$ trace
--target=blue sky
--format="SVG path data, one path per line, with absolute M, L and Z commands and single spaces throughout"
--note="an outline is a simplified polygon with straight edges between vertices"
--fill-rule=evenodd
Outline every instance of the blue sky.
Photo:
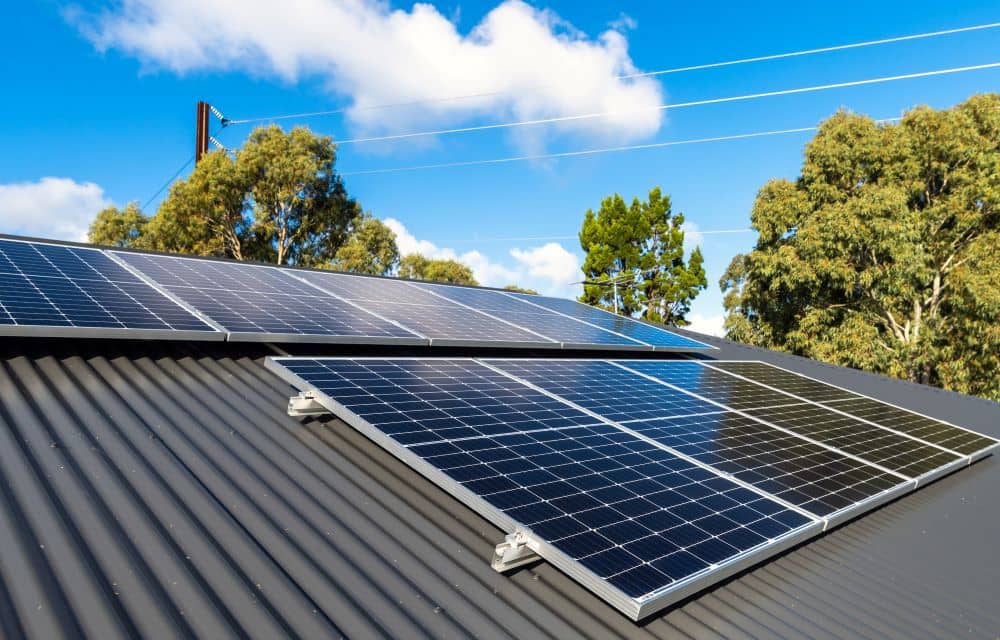
M 627 82 L 615 80 L 614 74 L 698 64 L 1000 21 L 1000 5 L 980 2 L 786 3 L 549 3 L 446 2 L 414 8 L 410 3 L 375 4 L 364 0 L 287 0 L 281 3 L 243 3 L 233 12 L 225 0 L 129 0 L 124 3 L 42 1 L 7 7 L 0 26 L 5 94 L 0 113 L 0 231 L 76 239 L 101 204 L 146 201 L 192 153 L 194 103 L 203 98 L 234 119 L 354 107 L 346 114 L 289 121 L 341 139 L 609 110 L 760 92 L 1000 61 L 1000 29 Z M 772 177 L 796 177 L 808 132 L 762 138 L 577 158 L 346 177 L 348 188 L 375 216 L 393 220 L 405 248 L 468 259 L 489 284 L 520 283 L 567 296 L 582 256 L 575 237 L 585 210 L 616 191 L 630 198 L 659 185 L 698 230 L 745 229 L 756 190 Z M 812 126 L 841 107 L 885 119 L 921 103 L 947 108 L 978 92 L 1000 90 L 1000 69 L 991 70 L 655 113 L 647 111 L 573 123 L 341 147 L 338 168 L 346 172 Z M 722 312 L 717 280 L 733 255 L 753 246 L 753 233 L 700 236 L 711 286 L 692 305 L 697 327 L 718 327 Z M 356 106 L 482 92 L 496 92 L 492 97 L 397 109 L 361 110 Z M 234 124 L 216 136 L 227 146 L 238 146 L 252 127 Z

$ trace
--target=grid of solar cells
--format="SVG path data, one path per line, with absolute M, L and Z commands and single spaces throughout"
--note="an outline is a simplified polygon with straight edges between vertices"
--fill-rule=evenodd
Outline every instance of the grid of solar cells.
M 550 309 L 598 326 L 609 331 L 613 331 L 647 344 L 662 347 L 697 350 L 709 348 L 706 344 L 640 322 L 567 299 L 521 294 L 511 294 L 520 300 Z
M 627 423 L 632 421 L 663 417 L 718 412 L 724 409 L 614 365 L 606 361 L 594 360 L 535 360 L 484 360 L 489 364 L 610 420 Z
M 822 402 L 857 397 L 853 393 L 759 362 L 713 362 L 706 366 L 720 369 L 781 390 L 809 401 Z
M 623 366 L 677 386 L 705 398 L 724 405 L 729 408 L 739 410 L 756 407 L 774 407 L 784 405 L 801 403 L 800 399 L 708 367 L 698 362 L 685 361 L 631 360 L 618 362 Z
M 574 345 L 613 345 L 625 348 L 639 348 L 647 346 L 639 342 L 537 307 L 526 305 L 511 297 L 495 291 L 458 287 L 451 287 L 432 285 L 419 285 L 424 290 L 431 291 L 444 298 L 476 309 L 480 309 L 492 316 L 528 329 L 562 343 Z
M 802 398 L 823 404 L 840 411 L 879 425 L 966 455 L 974 454 L 998 443 L 994 439 L 865 397 L 846 390 L 762 363 L 752 362 L 712 362 L 709 366 L 725 370 L 781 389 Z
M 640 597 L 698 573 L 811 523 L 806 517 L 614 427 L 600 425 L 446 442 L 410 447 L 413 452 L 596 574 L 632 597 Z
M 0 239 L 0 324 L 23 326 L 65 327 L 100 329 L 130 329 L 202 332 L 215 335 L 213 328 L 116 263 L 98 250 L 60 245 Z
M 388 279 L 366 278 L 307 271 L 297 271 L 296 275 L 336 295 L 356 302 L 362 307 L 411 329 L 434 341 L 465 341 L 481 343 L 504 343 L 549 344 L 555 346 L 552 341 L 519 328 L 500 322 L 489 316 L 454 304 L 408 283 Z
M 597 423 L 596 419 L 471 360 L 410 360 L 326 359 L 278 359 L 283 366 L 329 397 L 404 445 L 426 442 L 573 426 Z
M 931 446 L 856 419 L 836 413 L 818 405 L 804 404 L 783 407 L 748 409 L 746 413 L 788 430 L 805 436 L 896 472 L 914 478 L 937 470 L 960 459 L 957 455 Z
M 824 403 L 832 408 L 883 426 L 966 455 L 971 455 L 997 444 L 994 439 L 963 429 L 868 398 L 858 396 L 851 399 Z
M 840 453 L 734 413 L 725 413 L 662 419 L 631 423 L 627 426 L 632 430 L 735 477 L 757 488 L 817 515 L 824 517 L 869 499 L 907 481 Z
M 174 295 L 233 333 L 303 335 L 339 337 L 420 340 L 414 334 L 286 275 L 277 269 L 264 266 L 218 261 L 122 252 L 116 254 Z

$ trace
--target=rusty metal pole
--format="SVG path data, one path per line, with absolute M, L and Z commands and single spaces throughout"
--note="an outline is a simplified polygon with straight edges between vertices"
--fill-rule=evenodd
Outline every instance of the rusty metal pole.
M 197 165 L 203 156 L 208 151 L 209 139 L 209 118 L 210 108 L 209 104 L 203 101 L 197 102 L 196 117 L 195 164 Z

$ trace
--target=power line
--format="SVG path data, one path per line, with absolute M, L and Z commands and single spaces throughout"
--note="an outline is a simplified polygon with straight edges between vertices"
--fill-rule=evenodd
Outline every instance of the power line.
M 340 172 L 341 176 L 354 176 L 415 171 L 444 168 L 511 163 L 522 161 L 542 160 L 585 156 L 609 153 L 661 148 L 675 146 L 709 143 L 815 131 L 819 126 L 805 127 L 703 138 L 593 149 L 554 153 L 517 156 L 493 159 L 476 160 L 386 168 L 345 172 Z M 900 117 L 876 120 L 877 123 L 899 121 Z
M 195 156 L 193 154 L 167 181 L 163 183 L 157 191 L 145 202 L 140 209 L 140 211 L 145 212 L 146 208 L 169 186 L 170 186 L 177 177 L 195 160 Z
M 510 237 L 497 237 L 466 239 L 452 240 L 451 244 L 466 243 L 505 242 L 544 241 L 578 240 L 578 236 L 574 235 L 566 236 L 532 236 Z M 726 229 L 715 229 L 705 230 L 688 228 L 684 230 L 686 233 L 704 235 L 735 234 L 753 232 L 754 230 L 750 228 Z
M 660 111 L 741 101 L 867 85 L 952 74 L 1000 67 L 1000 62 L 967 66 L 851 81 L 749 94 L 658 105 L 622 110 L 618 110 L 482 125 L 358 138 L 337 141 L 338 145 L 396 140 L 420 137 L 455 134 L 585 120 L 653 111 Z
M 991 29 L 1000 27 L 1000 22 L 996 22 L 963 27 L 831 46 L 710 63 L 701 64 L 614 76 L 618 80 L 657 76 L 775 60 L 902 42 Z M 231 120 L 227 120 L 227 124 L 243 124 L 294 119 L 300 119 L 341 114 L 351 111 L 357 112 L 388 109 L 503 95 L 504 91 L 490 91 L 393 103 L 356 107 L 341 108 L 329 110 Z M 535 85 L 536 90 L 548 85 Z

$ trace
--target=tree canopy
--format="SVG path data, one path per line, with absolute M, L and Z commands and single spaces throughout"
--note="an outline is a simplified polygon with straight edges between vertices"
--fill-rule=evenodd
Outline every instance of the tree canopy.
M 244 146 L 233 154 L 220 150 L 205 154 L 189 177 L 176 181 L 155 216 L 147 217 L 133 204 L 121 210 L 112 207 L 99 213 L 90 229 L 89 238 L 92 243 L 312 267 L 330 267 L 383 275 L 392 272 L 398 265 L 399 256 L 392 231 L 366 213 L 348 193 L 335 168 L 336 146 L 329 137 L 317 136 L 304 127 L 285 132 L 277 126 L 254 129 Z
M 598 211 L 587 210 L 579 236 L 581 246 L 586 255 L 582 270 L 590 284 L 585 284 L 581 302 L 611 308 L 615 306 L 613 281 L 618 283 L 618 309 L 626 315 L 640 315 L 646 319 L 678 325 L 686 324 L 685 316 L 692 301 L 707 284 L 700 248 L 695 248 L 685 261 L 683 215 L 672 211 L 670 198 L 657 187 L 651 190 L 646 201 L 635 198 L 629 206 L 619 194 L 604 198 Z
M 398 276 L 405 278 L 454 284 L 475 285 L 479 284 L 475 278 L 470 267 L 456 260 L 450 259 L 432 259 L 419 254 L 415 253 L 404 256 L 400 262 Z
M 533 295 L 539 295 L 538 291 L 533 289 L 521 287 L 515 284 L 508 284 L 503 287 L 504 290 L 519 293 Z
M 346 242 L 337 250 L 331 267 L 339 270 L 376 275 L 387 275 L 394 272 L 399 266 L 400 258 L 394 232 L 384 223 L 368 214 L 364 214 L 357 217 L 351 225 Z
M 869 118 L 841 111 L 823 123 L 806 149 L 800 177 L 796 181 L 772 180 L 760 190 L 752 211 L 752 222 L 759 235 L 753 252 L 735 257 L 720 283 L 725 295 L 727 333 L 733 339 L 836 363 L 1000 400 L 1000 251 L 1000 95 L 977 95 L 951 110 L 913 109 L 897 124 L 878 124 Z

